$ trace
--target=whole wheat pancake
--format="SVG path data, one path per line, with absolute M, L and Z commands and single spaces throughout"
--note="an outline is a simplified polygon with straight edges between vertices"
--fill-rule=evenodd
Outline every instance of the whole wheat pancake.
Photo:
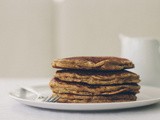
M 119 94 L 107 96 L 81 96 L 77 95 L 63 94 L 56 94 L 61 98 L 56 102 L 71 103 L 96 103 L 111 102 L 123 102 L 130 101 L 134 101 L 138 98 L 136 96 L 132 94 L 127 94 L 129 95 L 125 94 Z
M 83 95 L 110 95 L 126 92 L 138 93 L 140 88 L 140 86 L 136 84 L 128 84 L 112 85 L 105 85 L 101 86 L 97 85 L 90 85 L 79 83 L 79 84 L 68 82 L 64 82 L 60 80 L 56 79 L 54 79 L 50 81 L 50 86 L 53 92 L 58 94 L 59 93 L 67 93 Z
M 52 67 L 56 68 L 69 69 L 82 69 L 91 70 L 89 69 L 96 70 L 120 70 L 125 69 L 134 68 L 134 64 L 129 60 L 124 58 L 112 57 L 72 57 L 68 58 L 60 59 L 55 60 L 52 64 Z
M 77 70 L 59 70 L 59 72 L 58 70 L 54 76 L 56 78 L 60 79 L 61 81 L 76 82 L 81 83 L 94 84 L 92 85 L 96 84 L 103 85 L 115 84 L 132 83 L 136 83 L 140 82 L 139 77 L 137 74 L 124 70 L 120 71 L 93 71 Z
M 118 102 L 124 102 L 135 101 L 137 97 L 135 96 L 131 96 L 131 97 L 127 99 L 127 98 L 120 99 L 116 99 L 112 100 L 106 99 L 95 100 L 89 99 L 88 100 L 84 99 L 85 100 L 81 99 L 65 99 L 61 98 L 56 102 L 63 103 L 103 103 Z
M 122 94 L 108 95 L 95 95 L 97 96 L 93 95 L 82 95 L 68 94 L 55 94 L 58 96 L 63 99 L 69 99 L 74 100 L 75 99 L 92 100 L 90 99 L 95 100 L 102 100 L 106 99 L 110 100 L 123 99 L 135 98 L 136 97 L 135 94 L 129 93 L 120 93 Z M 55 95 L 54 93 L 53 95 Z
M 103 99 L 105 100 L 84 100 L 74 99 L 76 100 L 64 99 L 60 98 L 57 102 L 62 103 L 105 103 L 118 102 L 124 102 L 135 101 L 136 99 L 137 98 L 125 99 L 111 100 Z

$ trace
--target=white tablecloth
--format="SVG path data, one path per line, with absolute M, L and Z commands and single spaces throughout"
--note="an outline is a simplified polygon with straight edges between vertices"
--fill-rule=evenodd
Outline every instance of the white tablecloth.
M 139 108 L 127 109 L 123 110 L 105 111 L 84 112 L 78 112 L 60 111 L 43 109 L 31 107 L 21 104 L 14 100 L 10 98 L 9 99 L 8 93 L 13 90 L 19 85 L 27 85 L 44 84 L 48 83 L 50 79 L 2 79 L 1 77 L 0 82 L 0 102 L 0 120 L 160 120 L 160 103 L 153 105 Z

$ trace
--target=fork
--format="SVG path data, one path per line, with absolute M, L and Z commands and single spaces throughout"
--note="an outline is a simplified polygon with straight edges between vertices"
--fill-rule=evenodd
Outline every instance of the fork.
M 31 88 L 27 87 L 20 87 L 21 90 L 28 91 L 37 95 L 37 98 L 36 96 L 35 101 L 46 102 L 56 102 L 60 97 L 56 95 L 47 96 L 43 96 L 35 90 Z

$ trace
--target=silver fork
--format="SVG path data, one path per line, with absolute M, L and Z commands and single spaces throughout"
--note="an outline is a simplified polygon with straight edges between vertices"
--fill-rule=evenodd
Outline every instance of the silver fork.
M 35 90 L 31 88 L 27 87 L 20 87 L 20 89 L 24 91 L 28 91 L 37 95 L 37 98 L 36 96 L 35 101 L 46 102 L 56 102 L 60 97 L 56 95 L 47 96 L 43 96 Z

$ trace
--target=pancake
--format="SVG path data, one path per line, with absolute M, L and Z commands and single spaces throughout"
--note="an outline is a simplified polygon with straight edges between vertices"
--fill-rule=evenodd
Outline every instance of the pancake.
M 111 102 L 125 102 L 130 101 L 134 101 L 138 98 L 134 95 L 132 94 L 119 94 L 107 96 L 82 96 L 78 95 L 64 94 L 56 94 L 60 97 L 57 102 L 70 103 L 96 103 Z
M 96 100 L 102 100 L 106 99 L 111 100 L 122 99 L 127 98 L 125 99 L 134 98 L 136 97 L 135 94 L 129 93 L 120 93 L 122 94 L 108 95 L 100 95 L 96 96 L 90 95 L 82 95 L 68 94 L 55 94 L 58 96 L 63 99 L 71 99 L 72 100 L 76 99 L 91 100 L 89 99 Z M 55 95 L 54 93 L 53 95 Z
M 68 93 L 82 95 L 110 95 L 126 92 L 139 93 L 140 86 L 136 84 L 127 84 L 111 85 L 89 85 L 81 83 L 81 85 L 79 82 L 79 84 L 72 82 L 73 83 L 69 82 L 65 82 L 58 79 L 54 79 L 50 81 L 50 86 L 53 92 L 58 94 L 59 93 Z
M 125 69 L 134 68 L 134 64 L 129 60 L 124 58 L 112 57 L 69 57 L 71 58 L 58 59 L 53 62 L 52 65 L 53 68 L 71 69 L 72 69 L 95 70 L 120 70 Z
M 125 102 L 134 101 L 137 99 L 135 98 L 131 99 L 127 99 L 113 100 L 76 100 L 64 99 L 60 98 L 57 102 L 62 103 L 106 103 L 119 102 Z
M 95 85 L 97 84 L 100 85 L 106 85 L 115 84 L 132 83 L 138 83 L 140 82 L 139 77 L 138 75 L 132 72 L 126 71 L 127 70 L 117 71 L 93 71 L 77 70 L 59 70 L 59 72 L 58 70 L 54 76 L 56 78 L 60 79 L 62 81 L 75 82 L 79 83 L 83 83 Z

